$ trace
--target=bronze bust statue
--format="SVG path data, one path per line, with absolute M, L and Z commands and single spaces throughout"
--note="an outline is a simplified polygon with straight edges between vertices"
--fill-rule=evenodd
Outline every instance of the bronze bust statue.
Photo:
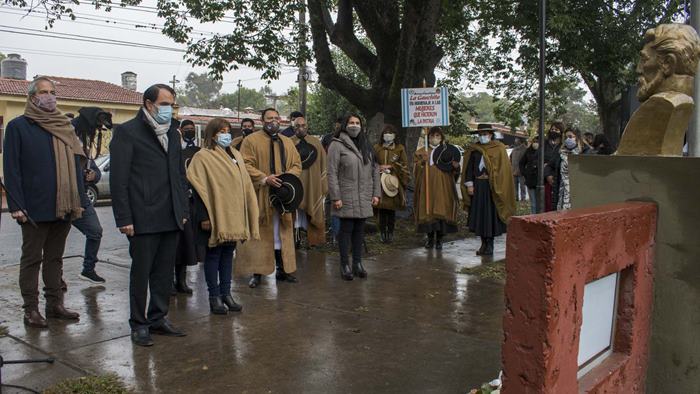
M 642 104 L 632 117 L 626 127 L 616 155 L 638 155 L 657 156 L 662 155 L 681 156 L 684 138 L 694 106 L 693 95 L 694 80 L 700 56 L 700 38 L 697 33 L 691 26 L 680 24 L 663 24 L 646 32 L 644 38 L 644 44 L 637 69 L 639 88 L 637 97 Z

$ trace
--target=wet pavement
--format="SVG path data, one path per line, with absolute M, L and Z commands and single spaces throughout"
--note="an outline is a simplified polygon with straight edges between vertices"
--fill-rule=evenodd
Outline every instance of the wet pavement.
M 483 263 L 473 254 L 478 246 L 474 238 L 446 243 L 442 252 L 419 249 L 398 251 L 365 261 L 370 278 L 348 282 L 340 280 L 337 257 L 311 251 L 298 253 L 298 284 L 276 283 L 273 276 L 266 278 L 260 288 L 249 289 L 244 278 L 235 278 L 234 296 L 244 307 L 243 312 L 220 316 L 210 315 L 202 267 L 192 267 L 188 280 L 195 289 L 195 295 L 172 297 L 170 320 L 189 334 L 184 339 L 154 336 L 155 346 L 145 349 L 131 344 L 128 323 L 128 256 L 125 249 L 108 250 L 111 263 L 98 264 L 98 272 L 108 280 L 105 286 L 92 286 L 78 278 L 81 258 L 66 258 L 65 275 L 69 287 L 65 305 L 82 313 L 77 324 L 51 320 L 49 330 L 25 328 L 21 319 L 21 299 L 17 285 L 18 265 L 0 266 L 0 324 L 8 326 L 10 335 L 0 339 L 0 354 L 6 359 L 54 356 L 56 364 L 8 365 L 2 368 L 3 382 L 42 389 L 62 379 L 89 374 L 115 373 L 138 393 L 213 392 L 272 393 L 462 393 L 496 377 L 500 368 L 501 319 L 503 306 L 503 284 L 459 273 L 459 269 Z M 504 258 L 504 239 L 497 239 L 495 259 Z

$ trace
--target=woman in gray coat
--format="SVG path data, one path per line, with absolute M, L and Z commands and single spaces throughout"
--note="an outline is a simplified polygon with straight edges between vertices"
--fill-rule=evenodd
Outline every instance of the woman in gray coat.
M 362 264 L 362 253 L 364 233 L 364 226 L 366 219 L 373 216 L 373 207 L 379 203 L 380 195 L 380 176 L 373 157 L 372 148 L 363 129 L 362 121 L 359 116 L 353 114 L 346 117 L 340 129 L 336 132 L 328 150 L 328 177 L 329 195 L 332 202 L 332 215 L 340 219 L 339 245 L 341 261 L 341 277 L 345 280 L 352 280 L 354 275 L 365 279 L 368 275 Z M 347 258 L 352 247 L 353 264 L 351 269 Z

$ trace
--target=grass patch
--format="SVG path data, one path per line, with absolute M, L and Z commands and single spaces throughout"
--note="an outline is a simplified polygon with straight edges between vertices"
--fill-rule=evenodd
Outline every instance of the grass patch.
M 100 376 L 87 376 L 63 381 L 55 385 L 44 391 L 44 394 L 130 394 L 130 392 L 120 378 L 115 375 L 102 375 Z
M 9 330 L 6 326 L 0 325 L 0 337 L 3 337 L 8 335 L 9 334 Z
M 478 277 L 482 279 L 490 279 L 495 280 L 501 282 L 505 282 L 506 277 L 505 264 L 505 259 L 496 261 L 482 264 L 478 266 L 470 268 L 462 268 L 459 272 L 462 274 L 473 275 Z

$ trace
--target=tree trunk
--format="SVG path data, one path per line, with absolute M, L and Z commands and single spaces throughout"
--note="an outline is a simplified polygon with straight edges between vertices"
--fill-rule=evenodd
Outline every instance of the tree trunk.
M 621 98 L 622 94 L 623 86 L 615 81 L 610 81 L 600 76 L 582 73 L 581 76 L 591 92 L 596 102 L 598 115 L 603 129 L 603 133 L 609 140 L 614 150 L 618 146 L 620 138 L 622 132 L 621 127 L 621 108 L 622 102 Z

